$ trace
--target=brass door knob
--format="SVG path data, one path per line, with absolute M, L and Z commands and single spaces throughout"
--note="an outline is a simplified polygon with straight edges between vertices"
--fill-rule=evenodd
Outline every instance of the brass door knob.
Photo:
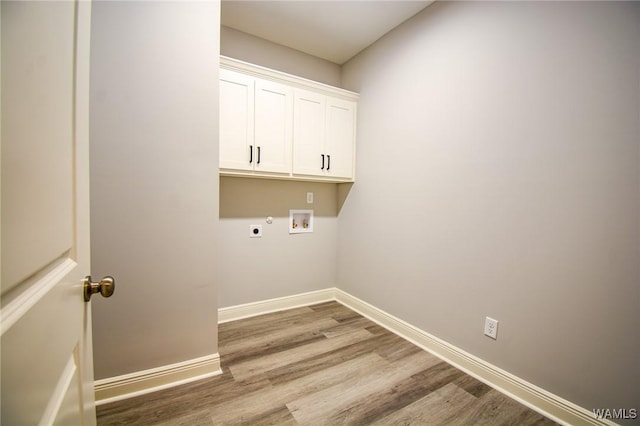
M 100 293 L 104 297 L 110 297 L 114 293 L 115 289 L 115 282 L 114 278 L 110 276 L 106 276 L 99 282 L 92 282 L 91 276 L 86 276 L 84 280 L 84 298 L 85 302 L 90 301 L 92 295 L 96 293 Z

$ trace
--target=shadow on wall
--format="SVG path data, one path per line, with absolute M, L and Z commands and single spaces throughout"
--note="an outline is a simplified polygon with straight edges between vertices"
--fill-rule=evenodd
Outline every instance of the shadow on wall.
M 289 217 L 289 209 L 313 209 L 315 216 L 336 217 L 340 209 L 344 203 L 351 188 L 352 184 L 341 184 L 262 179 L 220 176 L 220 218 L 251 218 L 267 216 L 278 217 Z M 307 192 L 313 192 L 313 204 L 307 203 Z

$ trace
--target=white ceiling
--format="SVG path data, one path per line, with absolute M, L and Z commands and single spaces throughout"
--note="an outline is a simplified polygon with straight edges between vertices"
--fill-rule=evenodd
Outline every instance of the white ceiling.
M 338 64 L 344 63 L 388 32 L 429 5 L 433 1 L 375 0 L 287 0 L 267 0 L 257 1 L 235 0 L 223 0 L 221 8 L 221 21 L 222 25 L 325 59 Z

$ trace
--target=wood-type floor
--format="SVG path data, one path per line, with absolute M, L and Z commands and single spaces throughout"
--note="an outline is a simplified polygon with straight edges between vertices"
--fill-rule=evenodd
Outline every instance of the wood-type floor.
M 211 378 L 98 407 L 98 425 L 215 425 L 219 424 L 280 425 L 366 425 L 370 424 L 387 425 L 543 425 L 555 423 L 464 373 L 336 302 L 329 302 L 240 320 L 219 325 L 219 349 L 223 374 Z

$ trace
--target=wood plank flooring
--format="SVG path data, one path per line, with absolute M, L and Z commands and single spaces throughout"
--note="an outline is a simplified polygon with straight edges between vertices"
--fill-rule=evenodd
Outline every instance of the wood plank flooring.
M 366 425 L 370 424 L 387 425 L 546 425 L 555 423 L 509 398 L 336 302 L 329 302 L 222 324 L 219 328 L 219 347 L 223 374 L 212 378 L 98 407 L 98 425 L 216 425 L 220 424 L 281 425 Z

